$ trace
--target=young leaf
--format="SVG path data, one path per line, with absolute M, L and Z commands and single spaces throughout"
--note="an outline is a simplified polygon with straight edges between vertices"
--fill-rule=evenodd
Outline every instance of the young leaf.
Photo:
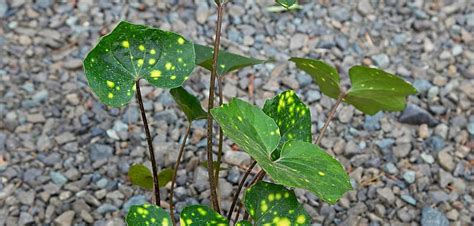
M 180 108 L 185 114 L 189 122 L 200 119 L 203 119 L 207 117 L 207 112 L 203 110 L 203 109 L 199 101 L 195 96 L 191 94 L 182 87 L 178 87 L 170 90 L 170 92 L 173 98 L 176 102 Z
M 382 110 L 389 111 L 400 111 L 404 109 L 406 104 L 406 96 L 417 93 L 417 91 L 411 84 L 396 76 L 379 69 L 362 66 L 354 66 L 349 71 L 349 76 L 352 84 L 351 88 L 343 100 L 352 105 L 361 111 L 367 114 L 373 115 Z
M 157 87 L 168 88 L 172 88 L 180 86 L 188 77 L 195 66 L 195 56 L 193 44 L 177 34 L 142 25 L 138 25 L 122 21 L 109 34 L 101 38 L 98 44 L 89 52 L 84 61 L 84 66 L 85 72 L 89 85 L 93 91 L 104 104 L 115 107 L 122 106 L 130 101 L 136 89 L 135 82 L 141 78 L 145 78 L 148 82 Z
M 339 75 L 336 69 L 322 61 L 318 60 L 303 58 L 298 58 L 294 57 L 289 59 L 289 60 L 294 62 L 298 68 L 302 70 L 311 75 L 313 79 L 318 85 L 322 93 L 332 98 L 337 99 L 340 93 L 340 80 Z
M 229 225 L 228 219 L 208 207 L 203 205 L 191 205 L 193 206 L 188 206 L 183 209 L 181 213 L 180 225 L 183 226 L 224 226 Z
M 351 189 L 351 185 L 347 174 L 340 163 L 335 159 L 317 146 L 303 141 L 291 140 L 284 144 L 280 153 L 280 158 L 273 160 L 271 154 L 277 147 L 281 138 L 279 128 L 275 122 L 261 110 L 256 107 L 241 100 L 235 99 L 229 103 L 211 110 L 215 120 L 219 123 L 225 134 L 252 156 L 267 173 L 278 183 L 288 186 L 306 189 L 316 194 L 323 200 L 333 204 L 347 191 Z
M 283 92 L 273 98 L 266 101 L 263 109 L 264 113 L 271 117 L 278 125 L 281 135 L 281 139 L 279 144 L 279 148 L 289 140 L 299 140 L 307 142 L 311 142 L 312 135 L 311 134 L 311 117 L 309 109 L 299 98 L 294 91 L 290 90 Z M 278 158 L 278 154 L 274 157 Z
M 296 0 L 276 0 L 276 4 L 277 3 L 282 6 L 288 9 L 289 8 L 296 3 Z
M 153 188 L 153 179 L 152 174 L 148 168 L 142 164 L 135 164 L 130 167 L 128 174 L 130 180 L 132 184 L 140 187 L 145 189 L 152 190 Z
M 142 164 L 136 164 L 131 166 L 129 170 L 128 175 L 132 184 L 140 187 L 144 189 L 152 190 L 153 188 L 153 179 L 151 171 L 145 166 Z M 167 169 L 162 169 L 158 174 L 158 182 L 160 187 L 164 187 L 167 183 L 171 181 L 173 172 L 173 170 L 169 168 L 165 168 Z
M 147 204 L 141 205 L 135 205 L 131 207 L 126 217 L 126 221 L 128 226 L 140 226 L 144 225 L 151 226 L 171 226 L 172 222 L 169 213 L 159 207 L 155 205 Z
M 244 197 L 244 204 L 246 209 L 250 214 L 256 225 L 310 225 L 310 217 L 304 209 L 302 205 L 298 203 L 298 201 L 294 192 L 285 188 L 284 186 L 260 181 L 250 188 L 246 190 Z
M 221 50 L 219 52 L 217 74 L 222 75 L 234 70 L 240 69 L 246 67 L 264 63 L 264 60 L 260 60 L 253 58 L 249 58 Z M 213 48 L 197 44 L 193 44 L 196 52 L 196 64 L 210 71 L 212 70 Z

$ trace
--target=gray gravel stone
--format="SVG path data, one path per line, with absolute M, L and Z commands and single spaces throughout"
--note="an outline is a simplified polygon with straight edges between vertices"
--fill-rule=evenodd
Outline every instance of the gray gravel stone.
M 425 207 L 422 211 L 421 225 L 424 226 L 449 226 L 449 222 L 445 215 L 437 210 L 434 209 L 429 207 Z
M 434 126 L 439 123 L 438 122 L 432 115 L 425 110 L 416 105 L 411 104 L 407 104 L 409 105 L 405 109 L 400 116 L 399 121 L 403 123 L 412 124 L 416 125 L 427 124 L 430 126 Z

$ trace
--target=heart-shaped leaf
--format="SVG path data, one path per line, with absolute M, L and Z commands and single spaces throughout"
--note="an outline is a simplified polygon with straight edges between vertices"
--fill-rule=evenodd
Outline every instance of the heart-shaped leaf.
M 171 226 L 172 222 L 169 213 L 159 207 L 155 205 L 147 204 L 141 205 L 135 205 L 131 207 L 126 217 L 127 225 L 132 226 L 141 226 L 145 225 L 150 226 Z
M 144 189 L 151 190 L 153 189 L 153 179 L 151 171 L 144 165 L 142 164 L 135 164 L 130 167 L 128 174 L 130 180 L 132 184 L 140 187 Z M 169 168 L 165 168 L 167 169 L 162 169 L 158 174 L 158 182 L 160 187 L 166 186 L 167 183 L 171 181 L 173 173 L 173 170 Z
M 291 140 L 284 144 L 280 153 L 280 158 L 273 160 L 271 154 L 277 147 L 281 138 L 279 129 L 276 123 L 260 109 L 241 100 L 233 99 L 229 104 L 225 104 L 210 111 L 223 130 L 225 135 L 232 139 L 235 143 L 241 147 L 256 160 L 261 167 L 278 183 L 288 186 L 306 189 L 316 194 L 323 200 L 333 204 L 347 191 L 351 189 L 351 185 L 347 174 L 340 163 L 335 159 L 317 146 L 303 141 Z
M 310 217 L 304 209 L 302 205 L 298 203 L 298 201 L 294 192 L 285 188 L 284 186 L 260 181 L 250 188 L 246 190 L 244 197 L 244 204 L 247 211 L 255 222 L 255 225 L 310 225 Z
M 89 52 L 84 61 L 84 66 L 85 72 L 89 85 L 93 91 L 103 103 L 115 107 L 122 106 L 130 101 L 136 89 L 135 83 L 139 78 L 144 78 L 151 84 L 157 87 L 168 88 L 174 88 L 182 85 L 192 71 L 195 66 L 195 55 L 193 43 L 188 41 L 181 36 L 177 34 L 142 25 L 138 25 L 122 21 L 109 34 L 101 38 L 98 44 Z
M 180 216 L 181 217 L 180 222 L 180 226 L 225 226 L 229 225 L 228 219 L 208 207 L 203 205 L 191 205 L 193 206 L 188 206 L 183 209 Z
M 326 95 L 335 99 L 337 99 L 340 93 L 340 80 L 339 75 L 336 69 L 322 61 L 313 59 L 299 58 L 294 57 L 289 59 L 289 60 L 294 62 L 298 68 L 304 71 L 312 76 L 313 80 L 317 83 L 320 88 L 321 92 Z
M 238 222 L 234 225 L 237 226 L 252 226 L 252 224 L 250 222 L 243 220 Z
M 417 90 L 410 84 L 399 77 L 391 74 L 379 69 L 362 66 L 354 66 L 349 71 L 349 76 L 352 84 L 351 88 L 345 96 L 344 101 L 352 105 L 361 111 L 367 114 L 373 115 L 382 110 L 387 111 L 400 111 L 404 109 L 406 105 L 406 97 L 409 95 L 416 94 Z
M 170 90 L 170 92 L 173 98 L 176 102 L 180 108 L 185 114 L 189 122 L 200 119 L 203 119 L 207 118 L 207 112 L 203 110 L 203 109 L 198 99 L 194 95 L 190 94 L 187 90 L 182 87 L 177 87 L 179 88 L 174 88 Z
M 223 75 L 231 71 L 240 69 L 246 67 L 264 63 L 267 61 L 250 58 L 242 56 L 221 50 L 220 49 L 218 57 L 218 62 L 217 75 Z M 196 52 L 196 64 L 210 71 L 212 70 L 213 54 L 213 48 L 197 44 L 193 44 Z
M 312 135 L 311 134 L 311 117 L 309 109 L 299 98 L 294 91 L 290 90 L 283 92 L 273 98 L 266 101 L 262 110 L 275 121 L 278 125 L 281 137 L 278 149 L 289 140 L 299 140 L 307 142 L 311 142 Z M 277 153 L 274 159 L 278 159 L 278 150 Z
M 289 8 L 296 3 L 296 0 L 276 0 L 276 4 L 277 3 L 282 6 L 288 9 Z

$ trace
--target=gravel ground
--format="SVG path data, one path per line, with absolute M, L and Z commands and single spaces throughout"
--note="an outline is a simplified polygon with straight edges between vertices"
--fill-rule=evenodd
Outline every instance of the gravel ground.
M 408 98 L 409 106 L 403 113 L 380 113 L 374 116 L 367 116 L 347 105 L 342 106 L 321 145 L 337 157 L 349 171 L 354 188 L 334 206 L 319 202 L 315 195 L 296 189 L 297 195 L 316 225 L 471 225 L 474 217 L 474 116 L 473 111 L 474 89 L 474 1 L 448 0 L 430 1 L 418 0 L 304 1 L 300 11 L 272 13 L 265 9 L 274 2 L 269 0 L 246 0 L 228 4 L 223 27 L 223 46 L 231 51 L 259 58 L 273 58 L 282 62 L 292 55 L 321 58 L 337 66 L 347 81 L 346 69 L 355 64 L 374 65 L 403 76 L 417 87 L 419 94 Z M 99 37 L 107 33 L 121 18 L 181 33 L 198 43 L 210 44 L 216 19 L 213 1 L 193 1 L 177 0 L 133 2 L 80 0 L 55 3 L 51 0 L 0 0 L 0 225 L 124 225 L 122 217 L 131 204 L 150 201 L 152 195 L 131 185 L 126 176 L 130 164 L 143 162 L 148 165 L 145 137 L 141 127 L 136 102 L 122 109 L 105 108 L 90 92 L 82 68 L 82 59 Z M 265 99 L 289 88 L 294 89 L 311 107 L 314 133 L 322 126 L 325 116 L 334 102 L 321 94 L 308 75 L 296 70 L 293 64 L 275 63 L 249 68 L 226 76 L 224 90 L 227 100 L 236 96 L 261 105 Z M 156 151 L 161 168 L 173 166 L 186 124 L 166 90 L 156 89 L 144 84 L 145 107 L 152 123 Z M 178 211 L 187 204 L 208 203 L 207 171 L 200 164 L 205 158 L 205 121 L 194 124 L 175 192 Z M 223 209 L 229 209 L 231 193 L 250 160 L 249 156 L 232 148 L 232 141 L 225 142 L 225 169 L 219 178 Z M 209 73 L 198 69 L 185 85 L 199 96 L 204 104 L 207 100 Z M 162 190 L 162 196 L 167 195 L 167 188 Z

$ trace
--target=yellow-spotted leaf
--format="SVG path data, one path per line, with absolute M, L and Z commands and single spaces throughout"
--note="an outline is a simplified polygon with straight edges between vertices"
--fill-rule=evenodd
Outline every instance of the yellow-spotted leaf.
M 246 67 L 264 63 L 267 61 L 253 58 L 246 57 L 231 53 L 226 51 L 220 50 L 218 57 L 218 62 L 217 74 L 222 75 L 234 70 L 237 70 Z M 193 44 L 196 52 L 196 64 L 210 71 L 212 70 L 213 48 L 197 44 Z
M 287 8 L 287 9 L 294 5 L 295 3 L 296 5 L 296 0 L 276 0 L 276 4 L 277 3 L 285 8 Z
M 343 100 L 352 105 L 359 110 L 367 114 L 373 115 L 380 111 L 400 111 L 404 109 L 406 105 L 406 97 L 409 95 L 416 94 L 417 90 L 409 83 L 397 76 L 391 74 L 379 69 L 362 66 L 354 66 L 348 71 L 352 86 Z
M 172 222 L 169 213 L 159 207 L 155 205 L 147 204 L 141 205 L 135 205 L 131 207 L 126 217 L 126 221 L 128 226 L 171 226 Z
M 272 159 L 272 152 L 277 148 L 281 138 L 280 134 L 280 130 L 276 122 L 257 107 L 238 99 L 233 99 L 229 104 L 225 104 L 220 107 L 212 109 L 211 112 L 214 118 L 219 124 L 223 130 L 225 135 L 231 139 L 256 160 L 261 167 L 278 183 L 286 186 L 306 189 L 312 192 L 325 201 L 333 204 L 347 191 L 351 189 L 349 178 L 342 165 L 335 159 L 317 146 L 310 143 L 298 140 L 290 140 L 283 145 L 278 159 Z
M 260 181 L 253 186 L 246 190 L 244 197 L 244 203 L 245 207 L 257 226 L 264 225 L 287 225 L 302 226 L 311 224 L 311 219 L 301 204 L 299 204 L 294 192 L 285 188 L 284 186 L 266 182 Z
M 132 184 L 140 187 L 144 189 L 151 190 L 153 189 L 153 179 L 151 171 L 144 165 L 142 164 L 135 164 L 130 167 L 128 174 L 130 180 Z M 162 169 L 158 174 L 158 182 L 160 187 L 166 186 L 167 183 L 171 181 L 173 172 L 174 171 L 170 168 L 165 168 L 167 169 Z
M 191 94 L 182 87 L 177 87 L 179 88 L 174 88 L 170 90 L 170 92 L 173 98 L 181 109 L 185 114 L 187 118 L 190 122 L 195 120 L 207 118 L 207 112 L 203 110 L 203 109 L 199 101 L 195 96 Z
M 252 224 L 250 222 L 243 220 L 238 222 L 234 225 L 237 226 L 252 226 Z
M 298 58 L 294 57 L 289 59 L 289 60 L 294 62 L 298 68 L 302 70 L 311 75 L 313 79 L 319 87 L 322 93 L 330 97 L 337 99 L 340 93 L 340 78 L 338 73 L 336 69 L 322 61 L 318 60 L 303 58 Z
M 311 142 L 311 117 L 309 108 L 301 101 L 294 91 L 290 90 L 283 92 L 273 98 L 266 101 L 262 110 L 277 123 L 281 136 L 279 148 L 289 140 L 299 140 L 307 142 Z M 279 157 L 279 152 L 275 151 L 273 154 L 275 159 Z
M 191 205 L 193 206 L 188 206 L 183 209 L 180 216 L 180 225 L 183 226 L 228 226 L 229 224 L 228 219 L 206 206 L 202 205 Z
M 134 94 L 136 88 L 135 83 L 139 78 L 144 78 L 151 84 L 157 87 L 166 88 L 174 88 L 180 86 L 188 77 L 195 66 L 195 56 L 193 43 L 188 41 L 178 34 L 142 25 L 133 24 L 122 20 L 113 30 L 112 32 L 101 38 L 97 45 L 90 51 L 84 60 L 84 66 L 85 72 L 89 85 L 93 91 L 104 104 L 116 107 L 122 106 L 130 101 Z

